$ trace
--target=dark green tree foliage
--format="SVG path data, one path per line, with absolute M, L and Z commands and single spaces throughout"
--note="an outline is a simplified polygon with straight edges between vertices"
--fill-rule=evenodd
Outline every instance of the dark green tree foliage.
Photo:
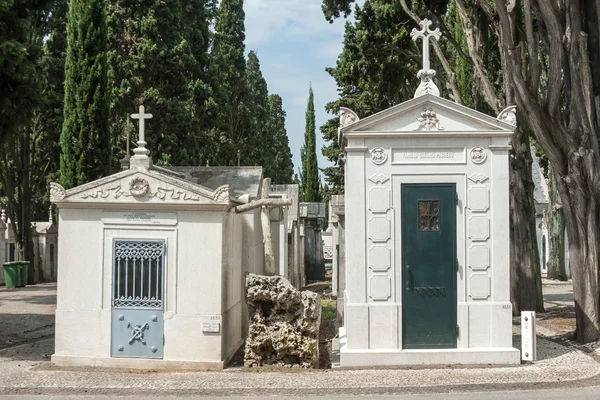
M 316 128 L 314 102 L 314 92 L 310 86 L 306 114 L 306 123 L 305 128 L 304 143 L 301 149 L 301 153 L 302 171 L 301 175 L 303 199 L 304 202 L 321 202 L 320 189 L 320 184 L 318 164 L 316 152 Z
M 109 53 L 111 100 L 111 133 L 117 139 L 117 145 L 122 150 L 125 146 L 123 135 L 127 115 L 135 113 L 141 103 L 155 117 L 147 125 L 146 140 L 155 162 L 177 165 L 197 165 L 204 160 L 203 151 L 210 147 L 204 132 L 209 128 L 205 110 L 212 105 L 212 92 L 208 80 L 208 50 L 210 43 L 209 27 L 214 17 L 214 0 L 172 1 L 111 1 L 109 8 Z
M 268 99 L 269 105 L 269 111 L 268 132 L 270 136 L 267 140 L 272 141 L 274 168 L 270 175 L 264 174 L 272 177 L 272 183 L 279 184 L 285 184 L 292 183 L 292 177 L 294 172 L 294 168 L 292 160 L 292 154 L 289 145 L 289 140 L 285 126 L 286 113 L 283 108 L 282 99 L 278 94 L 271 94 Z
M 59 180 L 60 158 L 60 138 L 63 122 L 64 85 L 67 44 L 66 22 L 68 0 L 53 0 L 48 2 L 47 8 L 39 19 L 40 23 L 38 30 L 40 38 L 46 38 L 43 44 L 43 52 L 40 60 L 42 85 L 41 103 L 34 113 L 32 132 L 35 165 L 40 176 L 45 177 L 40 181 L 45 184 L 40 192 L 34 192 L 35 218 L 41 218 L 47 214 L 49 205 L 46 191 L 46 187 L 50 182 Z
M 261 165 L 263 168 L 264 176 L 273 178 L 273 172 L 275 165 L 273 158 L 274 144 L 269 137 L 270 132 L 268 131 L 269 107 L 267 83 L 262 74 L 258 57 L 254 51 L 249 51 L 246 67 L 247 93 L 246 100 L 248 131 L 246 137 L 246 145 L 241 149 L 241 157 L 243 165 Z
M 404 14 L 398 0 L 367 0 L 362 7 L 355 7 L 355 23 L 346 22 L 343 51 L 339 56 L 335 67 L 326 70 L 336 81 L 339 93 L 339 99 L 327 104 L 326 109 L 330 114 L 337 114 L 341 105 L 350 108 L 363 118 L 411 98 L 418 84 L 416 77 L 420 60 L 420 55 L 412 41 L 405 26 L 409 25 L 410 18 Z M 327 145 L 322 148 L 323 155 L 335 165 L 324 169 L 325 180 L 331 188 L 325 196 L 343 193 L 344 186 L 343 168 L 339 160 L 340 151 L 337 139 L 339 119 L 333 118 L 320 128 Z M 347 1 L 335 4 L 345 4 L 349 7 L 351 2 Z M 324 2 L 324 9 L 333 3 Z M 340 8 L 342 14 L 346 14 L 346 8 Z
M 2 127 L 0 141 L 0 191 L 2 195 L 1 201 L 13 223 L 12 228 L 22 260 L 33 260 L 33 246 L 31 228 L 31 221 L 34 214 L 33 199 L 36 189 L 39 194 L 44 178 L 41 166 L 46 165 L 47 160 L 34 160 L 36 143 L 37 109 L 44 104 L 42 91 L 45 69 L 39 67 L 44 37 L 47 33 L 44 29 L 50 15 L 45 2 L 0 2 L 0 52 L 3 57 L 0 61 L 0 126 Z M 33 283 L 34 264 L 30 263 L 28 271 L 28 283 Z
M 110 171 L 111 153 L 111 143 L 108 126 L 109 110 L 109 102 L 107 86 L 107 71 L 106 48 L 107 37 L 106 4 L 105 0 L 70 0 L 67 22 L 67 55 L 65 67 L 65 84 L 64 121 L 61 136 L 61 146 L 62 150 L 60 166 L 62 186 L 69 188 L 106 176 Z
M 31 14 L 39 9 L 44 2 L 36 0 L 25 1 L 0 0 L 0 142 L 15 134 L 30 117 L 38 98 L 38 93 L 34 83 L 37 74 L 36 69 L 38 53 L 30 51 L 29 46 L 33 28 Z
M 211 159 L 211 164 L 226 165 L 234 165 L 237 160 L 237 150 L 242 150 L 247 138 L 248 114 L 246 108 L 246 74 L 245 47 L 244 43 L 245 35 L 243 0 L 222 0 L 219 6 L 213 48 L 211 54 L 210 72 L 215 90 L 215 101 L 216 105 L 213 109 L 213 139 L 219 147 Z

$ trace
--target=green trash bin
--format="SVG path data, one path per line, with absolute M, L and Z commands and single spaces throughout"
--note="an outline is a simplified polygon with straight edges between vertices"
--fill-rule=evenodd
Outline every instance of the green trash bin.
M 23 287 L 27 285 L 27 276 L 29 261 L 19 261 L 20 267 L 20 276 L 21 280 L 20 285 L 19 287 Z
M 4 273 L 6 288 L 15 288 L 21 286 L 21 273 L 20 262 L 7 262 L 3 264 Z

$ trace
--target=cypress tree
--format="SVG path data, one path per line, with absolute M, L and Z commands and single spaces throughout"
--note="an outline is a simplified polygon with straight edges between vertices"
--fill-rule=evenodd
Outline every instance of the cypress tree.
M 246 143 L 248 123 L 246 105 L 246 74 L 245 47 L 244 43 L 245 35 L 243 0 L 222 0 L 219 6 L 213 48 L 210 61 L 210 72 L 213 82 L 215 106 L 213 110 L 214 125 L 214 140 L 218 142 L 219 147 L 211 159 L 211 164 L 226 165 L 235 165 L 237 158 L 237 150 L 241 150 Z
M 82 184 L 106 175 L 110 172 L 111 144 L 108 126 L 109 106 L 107 87 L 107 70 L 106 47 L 107 38 L 106 5 L 105 0 L 70 0 L 67 21 L 67 54 L 65 68 L 65 86 L 64 119 L 61 137 L 61 153 L 60 165 L 62 185 L 68 188 Z
M 314 93 L 310 85 L 306 114 L 306 121 L 304 139 L 304 143 L 301 149 L 302 172 L 301 176 L 303 195 L 303 201 L 308 202 L 318 202 L 321 200 L 320 193 L 320 185 L 318 163 L 316 153 L 316 127 L 314 103 Z
M 109 8 L 109 76 L 112 103 L 111 128 L 113 136 L 118 138 L 119 152 L 125 147 L 123 135 L 126 116 L 134 112 L 142 102 L 155 117 L 147 127 L 146 139 L 154 161 L 177 165 L 198 164 L 201 160 L 201 150 L 206 143 L 203 133 L 207 125 L 206 104 L 212 95 L 207 75 L 210 36 L 209 27 L 214 17 L 214 6 L 212 0 L 128 1 L 111 1 Z
M 260 63 L 256 54 L 253 50 L 249 52 L 246 67 L 247 92 L 246 103 L 248 119 L 247 144 L 241 151 L 242 160 L 244 165 L 259 165 L 263 166 L 264 176 L 274 178 L 275 166 L 273 158 L 275 148 L 273 138 L 268 135 L 273 132 L 268 132 L 269 106 L 267 84 L 260 69 Z
M 283 109 L 282 98 L 276 94 L 271 94 L 268 99 L 269 105 L 269 120 L 268 124 L 269 140 L 273 142 L 273 153 L 274 169 L 271 171 L 273 183 L 284 184 L 292 183 L 292 178 L 294 170 L 292 159 L 292 154 L 289 145 L 289 140 L 285 126 L 286 113 Z
M 39 94 L 35 83 L 37 78 L 36 67 L 39 51 L 31 51 L 30 40 L 33 28 L 31 15 L 40 9 L 41 2 L 33 0 L 27 1 L 12 1 L 0 0 L 0 144 L 16 133 L 30 118 Z

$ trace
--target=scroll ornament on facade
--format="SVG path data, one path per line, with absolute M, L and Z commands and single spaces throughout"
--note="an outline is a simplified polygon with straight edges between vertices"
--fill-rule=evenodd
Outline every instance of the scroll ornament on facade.
M 445 128 L 441 124 L 437 116 L 435 111 L 431 108 L 424 108 L 421 113 L 419 118 L 417 119 L 418 125 L 414 130 L 423 130 L 427 131 L 436 130 L 444 130 Z

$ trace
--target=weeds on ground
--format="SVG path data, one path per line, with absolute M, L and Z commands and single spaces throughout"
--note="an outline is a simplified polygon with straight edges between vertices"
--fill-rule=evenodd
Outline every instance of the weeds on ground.
M 322 312 L 321 319 L 323 322 L 327 322 L 333 320 L 337 318 L 337 307 L 336 302 L 335 300 L 325 299 L 321 299 Z

